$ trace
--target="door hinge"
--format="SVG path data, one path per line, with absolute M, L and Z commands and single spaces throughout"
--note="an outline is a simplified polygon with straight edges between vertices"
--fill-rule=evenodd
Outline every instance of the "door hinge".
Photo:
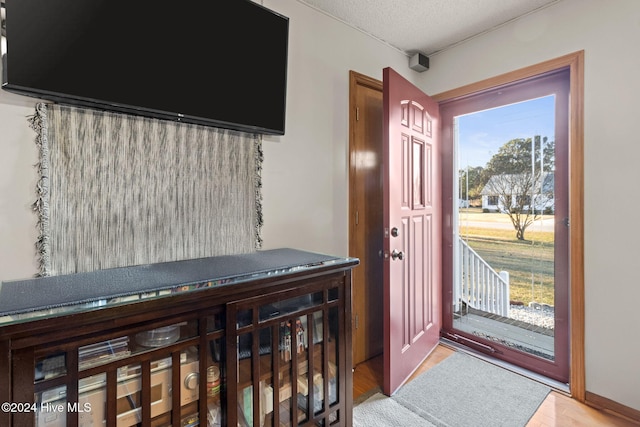
M 354 328 L 357 329 L 358 329 L 359 325 L 359 315 L 357 314 L 355 314 Z
M 356 121 L 359 121 L 359 107 L 356 107 Z
M 356 211 L 355 214 L 355 225 L 358 225 L 359 223 L 359 211 Z

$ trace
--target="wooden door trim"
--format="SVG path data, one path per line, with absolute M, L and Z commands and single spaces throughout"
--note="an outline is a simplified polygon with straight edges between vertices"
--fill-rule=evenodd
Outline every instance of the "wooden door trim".
M 583 213 L 584 199 L 584 105 L 584 51 L 578 51 L 560 57 L 438 94 L 431 97 L 440 103 L 452 100 L 499 86 L 559 69 L 568 68 L 570 72 L 569 161 L 569 172 L 570 268 L 569 298 L 570 302 L 570 375 L 569 386 L 572 397 L 582 402 L 586 400 L 585 379 L 585 359 L 584 342 L 585 338 L 584 297 L 584 217 Z
M 353 252 L 355 244 L 355 205 L 356 205 L 354 188 L 355 184 L 355 174 L 356 166 L 354 157 L 356 149 L 356 123 L 357 119 L 356 100 L 356 94 L 354 88 L 359 85 L 383 92 L 382 82 L 351 70 L 349 74 L 350 83 L 349 84 L 350 89 L 349 98 L 349 156 L 348 160 L 349 176 L 349 253 Z
M 372 170 L 362 170 L 361 150 L 375 151 L 374 146 L 382 150 L 382 129 L 379 133 L 379 140 L 372 139 L 368 132 L 374 131 L 365 123 L 370 123 L 372 110 L 365 99 L 375 93 L 380 95 L 380 120 L 382 120 L 382 82 L 354 71 L 349 71 L 349 100 L 350 122 L 348 168 L 349 166 L 349 255 L 360 258 L 361 262 L 358 270 L 353 273 L 354 310 L 352 314 L 353 342 L 353 362 L 357 364 L 382 351 L 382 336 L 377 340 L 371 338 L 370 334 L 382 328 L 381 320 L 370 315 L 378 303 L 382 309 L 382 272 L 375 274 L 375 264 L 379 260 L 373 253 L 377 249 L 382 250 L 382 207 L 376 208 L 375 203 L 376 197 L 368 197 L 363 206 L 363 188 L 372 177 Z M 380 215 L 378 228 L 380 241 L 378 245 L 372 246 L 370 240 L 378 236 L 370 227 L 375 227 L 375 213 L 379 211 Z M 380 294 L 376 302 L 368 296 L 377 295 L 378 290 Z M 381 204 L 382 192 L 379 196 Z M 381 161 L 377 155 L 377 162 Z

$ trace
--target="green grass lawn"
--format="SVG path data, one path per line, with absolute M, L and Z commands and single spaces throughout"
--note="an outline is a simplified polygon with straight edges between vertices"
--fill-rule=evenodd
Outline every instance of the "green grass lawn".
M 460 226 L 460 234 L 468 243 L 493 269 L 499 272 L 503 270 L 508 271 L 510 275 L 510 299 L 527 304 L 532 301 L 554 305 L 554 250 L 553 233 L 528 231 L 525 234 L 526 241 L 518 241 L 515 237 L 515 230 Z M 503 214 L 481 214 L 473 219 L 478 221 L 482 216 L 489 215 L 486 220 L 495 221 L 503 221 L 507 216 Z

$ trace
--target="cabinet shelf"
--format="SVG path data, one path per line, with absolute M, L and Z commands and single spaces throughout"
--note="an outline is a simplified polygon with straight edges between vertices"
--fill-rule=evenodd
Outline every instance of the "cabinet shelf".
M 242 258 L 252 270 L 244 271 L 241 278 L 224 277 L 224 286 L 198 287 L 192 284 L 222 282 L 212 271 L 230 259 L 221 257 L 198 260 L 198 272 L 207 271 L 207 276 L 192 277 L 194 260 L 152 266 L 153 271 L 163 270 L 163 277 L 180 277 L 180 281 L 165 285 L 177 292 L 155 297 L 90 307 L 83 304 L 47 314 L 31 312 L 25 317 L 0 312 L 0 351 L 9 356 L 0 358 L 0 374 L 11 387 L 0 387 L 0 401 L 37 402 L 39 410 L 34 413 L 0 413 L 0 425 L 45 426 L 135 425 L 140 422 L 148 426 L 219 425 L 290 425 L 289 420 L 296 418 L 304 424 L 327 425 L 338 418 L 343 426 L 350 426 L 351 395 L 351 329 L 344 319 L 350 319 L 351 268 L 359 261 L 291 250 L 275 250 Z M 74 285 L 106 286 L 110 279 L 105 272 L 81 275 L 88 283 L 78 283 L 77 274 L 66 278 Z M 252 355 L 251 349 L 260 347 L 260 333 L 270 329 L 268 349 L 274 343 L 278 351 Z M 239 358 L 238 341 L 245 335 L 249 337 L 248 358 Z M 137 281 L 144 272 L 136 270 L 132 276 L 118 270 L 114 277 Z M 290 336 L 290 357 L 283 357 L 286 328 L 296 336 Z M 308 266 L 295 267 L 297 260 L 327 259 Z M 252 314 L 244 326 L 238 327 L 239 312 Z M 23 283 L 27 288 L 42 283 L 35 279 Z M 273 390 L 278 390 L 280 396 L 273 398 Z M 300 353 L 294 348 L 300 343 Z

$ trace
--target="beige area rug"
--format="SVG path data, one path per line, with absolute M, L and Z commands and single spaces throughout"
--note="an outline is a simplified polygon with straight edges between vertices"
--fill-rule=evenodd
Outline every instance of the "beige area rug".
M 532 380 L 469 355 L 457 352 L 399 389 L 391 398 L 378 392 L 355 406 L 353 411 L 354 427 L 436 426 L 441 427 L 524 427 L 550 392 L 550 388 Z

